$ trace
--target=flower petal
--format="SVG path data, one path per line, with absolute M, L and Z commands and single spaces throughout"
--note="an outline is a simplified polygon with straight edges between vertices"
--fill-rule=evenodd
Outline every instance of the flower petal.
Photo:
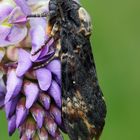
M 33 104 L 36 100 L 39 94 L 39 89 L 37 85 L 37 84 L 29 82 L 30 81 L 26 81 L 24 85 L 24 91 L 26 98 L 26 105 L 25 105 L 28 110 Z
M 1 109 L 4 105 L 4 97 L 0 97 L 0 107 Z
M 24 123 L 25 119 L 26 119 L 29 112 L 25 107 L 25 98 L 21 98 L 17 105 L 16 112 L 16 126 L 17 128 Z
M 45 68 L 41 68 L 36 70 L 36 74 L 39 84 L 40 88 L 45 91 L 47 91 L 51 84 L 52 76 L 50 71 Z
M 20 78 L 16 76 L 16 74 L 15 69 L 9 69 L 8 73 L 7 82 L 7 86 L 6 84 L 7 91 L 5 99 L 5 103 L 6 103 L 11 99 L 16 97 L 19 93 L 21 89 L 22 85 L 22 77 Z
M 54 137 L 55 135 L 55 133 L 57 129 L 57 125 L 56 124 L 50 115 L 47 113 L 44 121 L 45 128 L 47 129 L 50 135 Z
M 45 128 L 43 126 L 38 132 L 38 133 L 40 140 L 48 140 L 48 136 L 49 137 L 47 132 Z
M 31 68 L 32 64 L 31 60 L 30 59 L 30 54 L 26 51 L 22 49 L 19 49 L 18 54 L 18 66 L 16 70 L 16 72 L 17 76 L 21 77 L 22 76 Z
M 17 5 L 21 8 L 23 13 L 26 15 L 27 15 L 31 14 L 31 10 L 28 5 L 26 1 L 27 0 L 14 0 Z
M 16 120 L 16 115 L 13 115 L 8 121 L 8 131 L 10 136 L 15 132 L 16 128 L 16 122 L 15 124 Z
M 57 78 L 60 82 L 61 80 L 61 62 L 58 60 L 52 60 L 47 66 L 46 68 L 51 71 L 54 75 L 56 75 Z
M 6 91 L 6 87 L 4 82 L 1 76 L 0 78 L 0 97 L 6 96 L 5 95 Z M 0 71 L 1 75 L 2 77 L 3 76 L 2 72 Z
M 63 136 L 61 134 L 59 130 L 56 131 L 55 139 L 53 140 L 63 140 Z
M 35 104 L 31 109 L 31 111 L 32 115 L 37 123 L 38 127 L 41 128 L 43 124 L 45 113 L 43 109 L 39 104 Z
M 5 37 L 6 39 L 6 35 L 7 37 L 10 31 L 11 27 L 7 26 L 0 25 L 0 47 L 2 47 L 7 46 L 9 42 L 7 41 L 6 41 Z
M 41 2 L 42 4 L 42 1 L 44 6 L 44 2 L 47 2 L 47 0 L 26 0 L 29 6 L 30 5 L 36 5 L 37 3 L 37 5 Z
M 26 140 L 28 140 L 32 139 L 35 134 L 36 130 L 36 126 L 37 127 L 35 122 L 33 118 L 32 117 L 28 117 L 27 121 L 26 122 L 26 129 L 25 133 L 28 139 Z
M 32 46 L 31 55 L 31 59 L 34 63 L 36 61 L 40 54 L 40 53 L 39 51 L 36 55 L 32 55 L 37 51 L 44 45 L 45 39 L 45 31 L 42 26 L 38 25 L 39 26 L 36 26 L 32 28 L 30 34 L 31 32 Z
M 29 140 L 27 136 L 25 134 L 21 136 L 20 140 Z
M 18 43 L 22 40 L 24 39 L 27 34 L 27 28 L 24 26 L 20 27 L 15 25 L 13 26 L 12 27 L 8 35 L 7 37 L 6 35 L 6 42 L 7 40 L 10 44 L 11 41 L 11 46 L 13 44 L 17 44 Z M 18 37 L 17 35 L 18 33 Z
M 50 108 L 51 100 L 50 96 L 49 96 L 44 93 L 40 93 L 39 95 L 39 99 L 44 108 L 47 110 Z
M 24 39 L 27 34 L 27 29 L 24 25 L 24 28 L 22 25 L 22 27 L 14 25 L 12 27 L 8 26 L 6 26 L 0 25 L 0 46 L 3 47 L 10 45 L 14 45 L 18 43 Z M 18 37 L 17 35 L 18 33 Z
M 16 107 L 19 100 L 19 96 L 15 98 L 10 100 L 10 101 L 5 104 L 5 107 L 6 117 L 9 118 L 15 113 Z
M 20 137 L 20 138 L 25 134 L 26 128 L 26 119 L 25 121 L 18 129 Z
M 17 47 L 13 45 L 14 46 L 8 46 L 6 53 L 7 58 L 12 61 L 17 61 L 18 59 L 18 48 Z
M 62 103 L 61 98 L 61 89 L 59 85 L 53 80 L 51 85 L 48 91 L 49 95 L 52 96 L 52 97 L 54 100 L 57 106 L 61 108 Z
M 11 4 L 4 2 L 5 3 L 0 3 L 0 22 L 3 22 L 9 15 L 13 9 L 13 6 Z
M 40 26 L 45 30 L 46 29 L 46 25 L 47 23 L 46 18 L 41 18 L 43 17 L 39 18 L 32 18 L 28 21 L 30 21 L 31 30 L 34 28 L 38 27 L 36 26 Z
M 9 18 L 8 22 L 11 24 L 25 24 L 27 22 L 27 18 L 26 17 L 21 10 L 21 8 L 19 7 L 15 7 L 12 11 L 10 15 L 9 14 Z
M 55 120 L 58 125 L 61 125 L 62 121 L 61 114 L 61 110 L 54 105 L 51 105 L 50 112 L 54 117 Z

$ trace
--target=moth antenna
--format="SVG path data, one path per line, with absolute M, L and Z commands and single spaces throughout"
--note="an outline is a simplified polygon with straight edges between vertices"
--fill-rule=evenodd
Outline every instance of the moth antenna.
M 49 16 L 49 13 L 42 13 L 38 14 L 33 14 L 27 15 L 27 18 L 34 18 L 47 17 Z

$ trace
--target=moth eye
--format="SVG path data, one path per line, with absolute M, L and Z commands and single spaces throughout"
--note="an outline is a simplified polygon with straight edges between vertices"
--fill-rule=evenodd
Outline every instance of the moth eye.
M 57 6 L 53 3 L 52 2 L 49 6 L 50 9 L 53 10 L 57 9 Z
M 49 13 L 50 15 L 50 19 L 52 19 L 57 16 L 57 12 L 55 10 L 51 10 Z

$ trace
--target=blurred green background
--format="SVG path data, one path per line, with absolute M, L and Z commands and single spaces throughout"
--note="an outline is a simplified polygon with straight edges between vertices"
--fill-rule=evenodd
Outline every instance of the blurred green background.
M 108 112 L 106 120 L 106 124 L 102 135 L 100 140 L 140 140 L 140 77 L 140 0 L 81 0 L 82 4 L 87 10 L 90 14 L 92 18 L 93 22 L 93 34 L 91 40 L 94 47 L 94 55 L 98 74 L 98 78 L 106 100 L 107 104 Z M 0 140 L 19 140 L 16 132 L 10 139 L 8 136 L 7 129 L 7 125 L 4 113 L 0 112 Z M 64 138 L 67 140 L 69 138 Z

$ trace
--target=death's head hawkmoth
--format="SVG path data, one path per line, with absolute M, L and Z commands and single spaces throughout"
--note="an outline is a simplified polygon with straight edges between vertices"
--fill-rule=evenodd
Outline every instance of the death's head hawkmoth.
M 46 62 L 38 65 L 33 68 L 37 69 L 46 65 L 54 59 L 60 59 L 61 63 L 62 91 L 62 117 L 65 131 L 69 136 L 71 140 L 91 140 L 94 138 L 98 140 L 100 136 L 103 129 L 105 123 L 106 109 L 104 98 L 97 79 L 95 64 L 93 57 L 92 52 L 90 41 L 90 37 L 92 28 L 90 17 L 86 11 L 77 1 L 69 0 L 49 0 L 49 14 L 43 14 L 40 16 L 48 16 L 47 32 L 50 36 L 50 38 L 55 38 L 55 54 Z M 27 17 L 38 17 L 35 15 L 30 15 Z

